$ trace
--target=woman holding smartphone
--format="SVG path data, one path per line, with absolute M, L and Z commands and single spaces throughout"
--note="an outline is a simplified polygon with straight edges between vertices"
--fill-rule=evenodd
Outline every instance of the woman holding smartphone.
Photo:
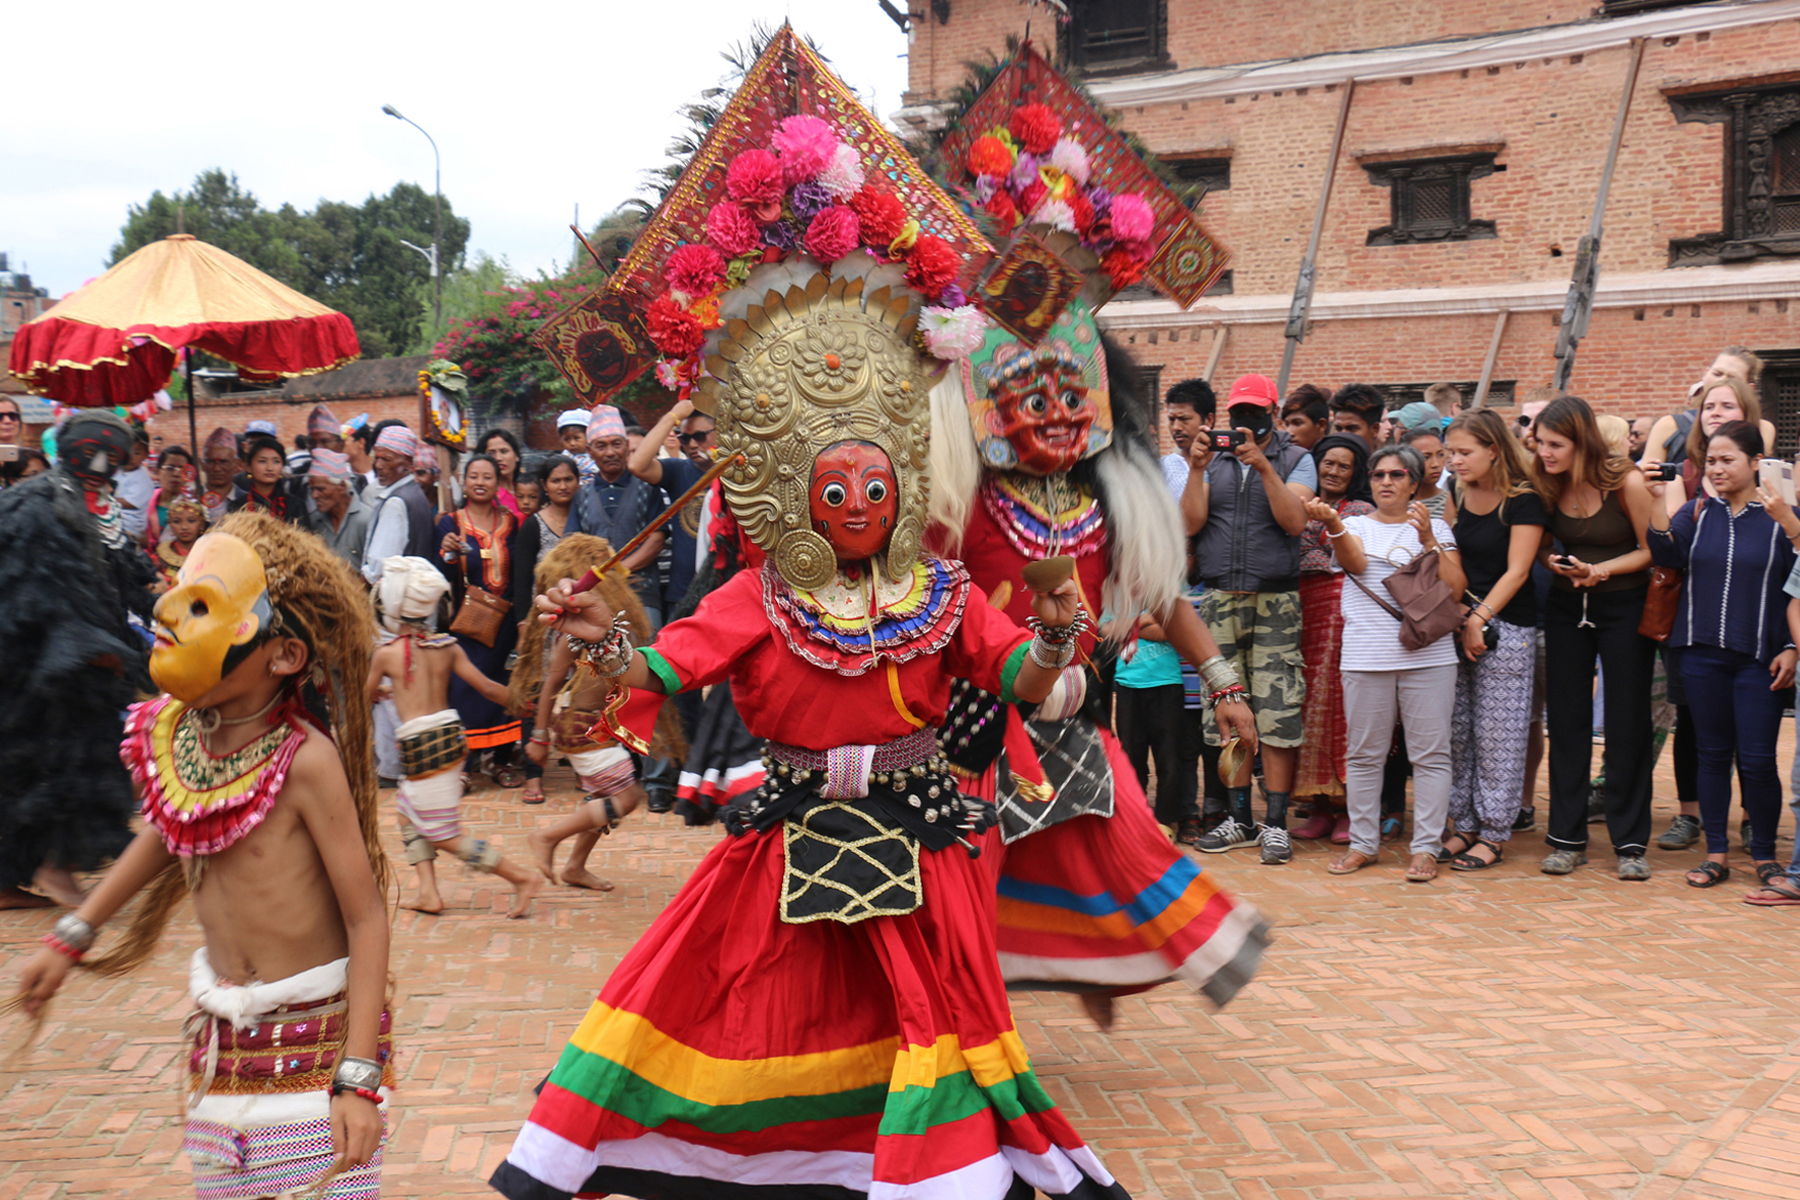
M 1728 826 L 1734 760 L 1743 782 L 1743 805 L 1751 825 L 1750 852 L 1761 883 L 1787 873 L 1775 859 L 1775 836 L 1782 803 L 1775 748 L 1783 711 L 1790 702 L 1797 655 L 1788 630 L 1785 584 L 1797 558 L 1789 538 L 1800 534 L 1800 520 L 1783 500 L 1758 488 L 1758 466 L 1764 446 L 1759 428 L 1742 420 L 1720 425 L 1694 461 L 1704 469 L 1709 491 L 1682 505 L 1671 519 L 1654 506 L 1648 543 L 1657 563 L 1687 571 L 1669 643 L 1677 648 L 1699 755 L 1698 794 L 1708 857 L 1686 875 L 1689 887 L 1710 888 L 1730 878 Z
M 1650 875 L 1646 854 L 1650 823 L 1651 779 L 1651 696 L 1655 643 L 1638 633 L 1649 583 L 1651 559 L 1645 535 L 1657 499 L 1629 460 L 1610 455 L 1590 406 L 1581 398 L 1566 396 L 1551 401 L 1536 419 L 1534 480 L 1550 516 L 1540 560 L 1555 575 L 1544 615 L 1547 668 L 1550 811 L 1546 841 L 1552 850 L 1540 867 L 1545 874 L 1566 875 L 1587 862 L 1587 792 L 1592 756 L 1592 703 L 1596 656 L 1603 666 L 1604 754 L 1606 822 L 1622 880 L 1647 880 Z

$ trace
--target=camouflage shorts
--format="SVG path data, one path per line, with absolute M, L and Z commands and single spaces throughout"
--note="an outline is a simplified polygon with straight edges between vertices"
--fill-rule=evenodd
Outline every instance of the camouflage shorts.
M 1250 705 L 1256 717 L 1258 736 L 1264 744 L 1278 748 L 1299 747 L 1303 737 L 1302 707 L 1306 693 L 1301 645 L 1302 613 L 1298 592 L 1233 593 L 1209 590 L 1201 598 L 1200 615 L 1219 645 L 1221 654 L 1233 665 L 1250 694 Z M 1221 744 L 1216 726 L 1210 720 L 1204 723 L 1208 744 Z

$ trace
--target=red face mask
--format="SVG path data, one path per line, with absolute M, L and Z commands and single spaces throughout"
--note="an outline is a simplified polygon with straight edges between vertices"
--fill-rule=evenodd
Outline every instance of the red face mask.
M 819 455 L 813 469 L 809 491 L 812 528 L 829 542 L 840 561 L 864 561 L 886 548 L 897 516 L 897 486 L 889 458 L 880 448 L 868 442 L 850 441 L 834 444 Z
M 1002 433 L 1015 450 L 1020 470 L 1045 476 L 1067 471 L 1079 461 L 1087 449 L 1090 430 L 1097 415 L 1078 367 L 1053 359 L 1043 359 L 1003 381 L 994 397 L 995 410 L 1002 423 Z

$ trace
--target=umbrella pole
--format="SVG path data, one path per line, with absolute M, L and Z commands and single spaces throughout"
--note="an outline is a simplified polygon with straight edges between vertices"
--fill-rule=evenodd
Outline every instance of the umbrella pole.
M 191 353 L 186 353 L 184 357 L 184 375 L 188 397 L 188 412 L 190 431 L 189 447 L 195 462 L 198 463 L 201 453 L 197 435 L 197 419 Z

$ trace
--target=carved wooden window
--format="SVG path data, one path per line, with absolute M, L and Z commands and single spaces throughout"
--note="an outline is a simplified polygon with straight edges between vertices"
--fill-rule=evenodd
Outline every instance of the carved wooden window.
M 1193 157 L 1179 158 L 1161 155 L 1161 160 L 1181 183 L 1192 186 L 1196 195 L 1229 190 L 1231 183 L 1231 157 Z
M 1374 185 L 1391 188 L 1391 224 L 1369 231 L 1366 245 L 1377 246 L 1491 238 L 1496 236 L 1495 222 L 1471 217 L 1471 181 L 1505 169 L 1495 164 L 1493 152 L 1480 154 L 1363 164 Z
M 1800 89 L 1790 86 L 1669 97 L 1678 121 L 1724 124 L 1725 144 L 1723 203 L 1720 230 L 1670 242 L 1671 266 L 1701 265 L 1800 254 Z
M 1690 6 L 1696 0 L 1603 0 L 1600 15 L 1609 17 L 1631 15 L 1654 10 Z
M 1167 0 L 1068 0 L 1069 19 L 1058 27 L 1059 49 L 1066 63 L 1087 74 L 1119 74 L 1170 67 L 1167 55 Z
M 1417 383 L 1383 384 L 1374 385 L 1386 398 L 1389 412 L 1395 412 L 1409 404 L 1426 400 L 1426 391 L 1438 381 Z M 1493 380 L 1490 385 L 1483 407 L 1509 407 L 1514 403 L 1517 380 Z M 1462 395 L 1464 405 L 1471 401 L 1479 386 L 1477 380 L 1452 383 Z
M 1757 353 L 1765 362 L 1759 386 L 1763 412 L 1776 426 L 1776 442 L 1773 453 L 1785 459 L 1792 459 L 1800 447 L 1800 349 L 1758 349 Z

